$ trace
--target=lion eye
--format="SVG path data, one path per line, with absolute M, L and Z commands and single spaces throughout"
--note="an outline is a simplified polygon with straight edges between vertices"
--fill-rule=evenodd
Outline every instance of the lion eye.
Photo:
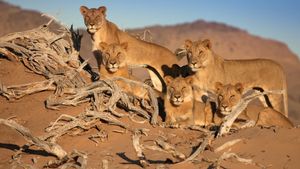
M 175 90 L 174 87 L 170 87 L 170 89 L 169 89 L 171 92 Z
M 219 100 L 222 100 L 224 98 L 222 97 L 224 96 L 220 95 L 218 96 Z
M 230 97 L 231 99 L 235 97 L 235 95 L 231 95 Z
M 199 51 L 199 55 L 203 53 L 203 51 Z

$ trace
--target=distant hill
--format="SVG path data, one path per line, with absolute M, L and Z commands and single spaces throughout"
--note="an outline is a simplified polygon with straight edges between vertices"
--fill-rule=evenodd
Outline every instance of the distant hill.
M 170 49 L 173 50 L 182 45 L 185 39 L 190 39 L 192 40 L 208 38 L 212 40 L 213 44 L 213 49 L 220 55 L 228 59 L 234 59 L 238 58 L 242 59 L 255 58 L 265 58 L 272 59 L 280 63 L 284 68 L 287 74 L 289 98 L 290 117 L 294 120 L 300 121 L 300 80 L 299 76 L 300 72 L 300 65 L 299 58 L 293 53 L 289 49 L 284 43 L 252 35 L 243 30 L 227 25 L 221 23 L 209 22 L 198 20 L 194 22 L 167 26 L 152 26 L 143 28 L 127 30 L 132 34 L 141 34 L 145 29 L 150 30 L 153 42 L 157 43 Z M 4 2 L 0 2 L 0 36 L 12 32 L 30 29 L 47 22 L 47 18 L 41 16 L 39 12 L 22 9 Z M 84 34 L 81 53 L 85 58 L 91 58 L 91 62 L 95 62 L 91 53 L 91 40 L 89 35 L 83 30 L 81 30 Z
M 1 21 L 0 30 L 0 36 L 4 35 L 11 32 L 27 30 L 27 29 L 31 29 L 39 25 L 43 24 L 47 20 L 45 17 L 41 17 L 41 13 L 34 11 L 24 10 L 18 7 L 11 5 L 8 4 L 4 2 L 0 1 L 0 23 Z

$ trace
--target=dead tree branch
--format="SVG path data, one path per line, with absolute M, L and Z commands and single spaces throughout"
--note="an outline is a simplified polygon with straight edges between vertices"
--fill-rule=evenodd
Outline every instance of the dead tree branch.
M 28 142 L 41 148 L 47 152 L 54 155 L 59 159 L 66 157 L 67 153 L 57 144 L 45 141 L 37 137 L 33 136 L 29 130 L 21 125 L 20 125 L 12 120 L 10 120 L 0 119 L 0 124 L 2 124 L 14 129 L 24 137 Z
M 19 85 L 7 86 L 7 87 L 0 83 L 0 93 L 8 99 L 11 100 L 19 99 L 26 95 L 29 95 L 35 93 L 42 92 L 40 91 L 53 90 L 53 92 L 56 88 L 53 83 L 55 82 L 52 80 L 45 80 L 45 81 L 29 83 L 27 84 Z
M 220 127 L 218 134 L 218 136 L 220 136 L 229 132 L 231 128 L 232 125 L 238 116 L 240 115 L 250 102 L 259 97 L 264 95 L 271 94 L 283 94 L 283 91 L 271 91 L 259 92 L 255 90 L 253 90 L 253 93 L 248 96 L 245 97 L 241 99 L 241 101 L 233 108 L 231 113 L 227 116 L 225 118 L 223 122 Z
M 144 134 L 141 130 L 137 130 L 133 133 L 132 138 L 133 146 L 136 152 L 137 157 L 139 158 L 139 162 L 142 167 L 144 168 L 148 166 L 149 166 L 149 164 L 143 152 L 143 148 L 141 144 L 140 143 L 140 139 L 142 134 Z

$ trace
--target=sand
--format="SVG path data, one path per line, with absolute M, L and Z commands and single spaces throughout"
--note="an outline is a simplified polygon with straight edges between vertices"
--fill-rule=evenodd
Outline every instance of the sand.
M 179 162 L 170 155 L 166 153 L 147 150 L 144 152 L 146 157 L 150 163 L 150 168 L 154 168 L 158 167 L 165 168 L 208 168 L 210 163 L 204 161 L 206 161 L 218 159 L 224 152 L 230 152 L 235 153 L 241 157 L 253 160 L 253 164 L 246 164 L 239 162 L 233 158 L 221 161 L 220 166 L 227 168 L 249 168 L 249 169 L 265 167 L 274 168 L 299 168 L 300 164 L 300 128 L 265 128 L 255 127 L 236 131 L 226 136 L 214 140 L 211 145 L 211 148 L 206 150 L 196 158 L 193 163 L 177 164 L 169 164 L 172 162 Z M 75 149 L 87 153 L 88 157 L 88 168 L 102 168 L 102 160 L 107 160 L 109 168 L 126 168 L 130 169 L 141 168 L 138 164 L 138 159 L 132 145 L 131 137 L 131 133 L 124 131 L 124 129 L 104 123 L 99 123 L 98 127 L 108 134 L 108 138 L 97 144 L 89 139 L 88 137 L 98 132 L 95 128 L 83 133 L 79 136 L 73 136 L 65 135 L 59 138 L 57 143 L 65 150 L 69 152 Z M 1 96 L 0 99 L 0 118 L 10 118 L 29 129 L 36 137 L 45 134 L 45 128 L 62 114 L 76 115 L 83 111 L 88 104 L 84 104 L 74 107 L 64 107 L 59 110 L 50 110 L 45 108 L 44 102 L 51 93 L 48 91 L 30 95 L 15 101 L 10 101 Z M 167 142 L 175 146 L 177 150 L 188 156 L 192 153 L 202 140 L 203 136 L 203 132 L 189 130 L 164 128 L 158 126 L 154 127 L 147 122 L 143 124 L 134 123 L 126 117 L 122 117 L 121 121 L 135 128 L 145 128 L 149 129 L 148 136 L 142 136 L 142 142 L 147 145 L 153 145 L 154 140 L 160 137 L 166 138 Z M 6 85 L 12 85 L 44 80 L 44 77 L 32 73 L 20 63 L 16 63 L 0 58 L 0 81 Z M 19 147 L 25 144 L 24 138 L 15 131 L 3 125 L 0 125 L 0 168 L 6 169 L 13 167 L 10 163 L 11 157 Z M 23 163 L 30 164 L 37 168 L 41 168 L 50 160 L 55 160 L 55 157 L 33 146 L 28 152 L 24 153 L 21 159 Z M 238 138 L 244 140 L 218 153 L 211 151 L 227 142 Z M 116 132 L 116 130 L 124 132 L 122 133 Z

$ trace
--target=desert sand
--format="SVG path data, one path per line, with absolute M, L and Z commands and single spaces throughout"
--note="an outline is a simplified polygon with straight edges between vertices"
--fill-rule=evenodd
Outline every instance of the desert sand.
M 150 164 L 150 168 L 208 168 L 212 161 L 217 160 L 225 152 L 231 152 L 237 154 L 239 157 L 252 160 L 252 164 L 247 164 L 240 162 L 233 158 L 220 161 L 219 165 L 226 168 L 260 168 L 264 167 L 275 168 L 297 168 L 300 164 L 299 158 L 300 156 L 300 128 L 275 128 L 277 127 L 266 128 L 254 127 L 233 132 L 228 135 L 215 139 L 208 148 L 191 162 L 180 164 L 176 164 L 179 160 L 166 153 L 147 150 L 144 151 L 146 157 Z M 98 144 L 87 138 L 98 132 L 95 128 L 84 132 L 78 136 L 73 136 L 65 135 L 59 138 L 58 142 L 68 153 L 75 149 L 87 153 L 88 159 L 88 168 L 102 168 L 103 160 L 107 160 L 109 168 L 141 168 L 132 144 L 132 134 L 119 127 L 99 122 L 98 127 L 107 134 L 107 138 L 103 138 Z M 0 117 L 5 119 L 9 118 L 28 128 L 34 136 L 39 136 L 45 133 L 44 129 L 62 114 L 66 114 L 75 116 L 84 110 L 87 104 L 83 104 L 75 107 L 65 107 L 59 110 L 50 110 L 45 108 L 44 102 L 51 92 L 47 91 L 26 96 L 18 100 L 10 101 L 3 97 L 0 97 L 0 107 L 1 113 Z M 152 145 L 155 140 L 159 138 L 163 138 L 186 156 L 189 156 L 199 145 L 204 137 L 204 133 L 187 129 L 176 129 L 151 126 L 148 122 L 141 124 L 133 122 L 126 117 L 122 117 L 121 121 L 135 128 L 144 128 L 149 129 L 148 136 L 142 136 L 142 142 L 147 145 Z M 0 78 L 2 83 L 8 85 L 20 84 L 29 82 L 40 81 L 44 79 L 44 77 L 34 74 L 24 67 L 22 63 L 14 62 L 1 58 L 0 61 Z M 26 140 L 14 130 L 5 126 L 1 125 L 0 130 L 1 134 L 0 141 L 0 168 L 11 168 L 10 160 L 12 156 L 20 147 L 26 143 Z M 37 168 L 41 168 L 50 160 L 55 160 L 55 157 L 33 146 L 26 152 L 22 154 L 22 163 L 29 164 Z M 230 147 L 219 152 L 212 151 L 227 142 L 236 139 L 243 139 L 240 142 Z M 124 113 L 126 113 L 122 110 L 118 110 Z

